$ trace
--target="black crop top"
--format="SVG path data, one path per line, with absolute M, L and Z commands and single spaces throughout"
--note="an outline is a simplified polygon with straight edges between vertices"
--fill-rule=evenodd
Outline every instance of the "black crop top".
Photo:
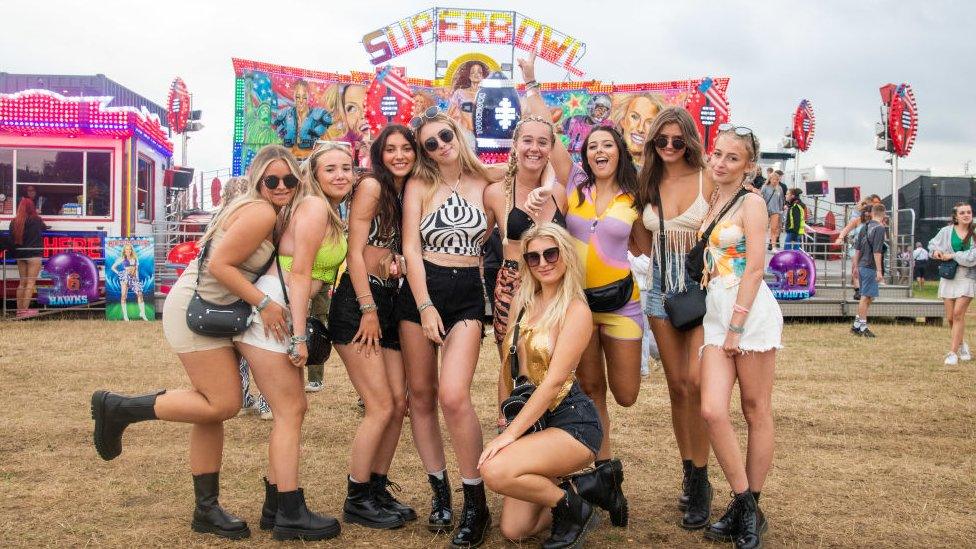
M 535 224 L 529 215 L 522 210 L 513 206 L 508 215 L 506 235 L 509 240 L 520 240 L 523 234 Z M 552 200 L 557 206 L 552 220 L 550 221 L 566 229 L 566 220 L 564 215 L 560 210 L 554 198 Z

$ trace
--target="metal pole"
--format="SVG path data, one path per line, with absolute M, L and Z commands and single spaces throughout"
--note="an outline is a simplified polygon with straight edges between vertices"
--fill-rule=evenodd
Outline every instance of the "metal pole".
M 898 193 L 898 156 L 892 152 L 892 194 L 890 223 L 892 236 L 889 248 L 889 273 L 893 283 L 895 280 L 895 273 L 897 257 L 898 257 L 899 236 L 898 212 L 899 208 Z

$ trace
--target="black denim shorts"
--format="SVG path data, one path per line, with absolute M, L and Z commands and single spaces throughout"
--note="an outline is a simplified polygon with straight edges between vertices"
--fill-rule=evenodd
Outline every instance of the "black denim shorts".
M 470 320 L 482 323 L 482 334 L 485 311 L 485 290 L 479 267 L 443 267 L 424 260 L 427 288 L 431 301 L 440 315 L 445 330 L 448 334 L 452 327 L 459 322 Z M 399 319 L 420 324 L 420 314 L 417 310 L 417 304 L 406 279 L 400 290 L 396 310 Z
M 359 302 L 356 298 L 354 289 L 348 273 L 344 273 L 332 297 L 329 313 L 328 327 L 334 344 L 347 344 L 351 343 L 359 329 L 362 315 L 359 309 Z M 398 327 L 396 320 L 396 312 L 398 288 L 394 286 L 382 286 L 374 283 L 370 279 L 370 289 L 377 311 L 381 333 L 380 345 L 383 349 L 400 350 Z
M 598 454 L 602 444 L 603 430 L 598 413 L 593 402 L 579 387 L 578 382 L 574 382 L 569 393 L 554 410 L 548 413 L 547 428 L 558 428 L 565 431 L 593 452 L 594 456 Z

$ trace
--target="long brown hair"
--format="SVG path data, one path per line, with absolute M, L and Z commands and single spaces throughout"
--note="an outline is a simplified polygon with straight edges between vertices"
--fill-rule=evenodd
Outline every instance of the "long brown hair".
M 29 198 L 23 198 L 18 205 L 16 216 L 11 222 L 11 232 L 13 239 L 15 245 L 24 245 L 24 233 L 28 220 L 34 218 L 40 219 L 33 200 Z
M 969 206 L 972 212 L 973 208 L 969 202 L 961 201 L 953 205 L 951 220 L 951 225 L 955 226 L 958 222 L 958 214 L 957 212 L 958 208 L 965 206 Z M 974 228 L 976 228 L 976 222 L 970 221 L 966 235 L 963 239 L 963 245 L 968 246 L 972 240 L 974 233 Z
M 642 167 L 638 177 L 638 182 L 635 200 L 635 207 L 642 212 L 647 204 L 656 203 L 660 197 L 660 183 L 663 178 L 664 164 L 653 142 L 666 124 L 678 124 L 685 144 L 684 159 L 688 166 L 700 170 L 705 169 L 704 152 L 699 133 L 693 119 L 684 107 L 668 107 L 660 112 L 650 126 L 644 146 Z
M 363 177 L 374 177 L 380 184 L 380 195 L 376 210 L 376 214 L 380 236 L 385 239 L 391 237 L 400 230 L 402 213 L 402 194 L 398 194 L 396 189 L 395 176 L 383 162 L 383 155 L 387 142 L 391 135 L 396 134 L 402 135 L 415 153 L 414 166 L 417 164 L 418 146 L 412 131 L 405 126 L 397 124 L 386 125 L 371 145 L 369 154 L 372 173 L 367 173 Z M 404 184 L 411 176 L 413 168 L 404 180 Z
M 584 140 L 581 150 L 581 165 L 586 176 L 585 180 L 576 187 L 578 206 L 582 205 L 585 200 L 584 189 L 595 184 L 596 178 L 588 159 L 588 147 L 593 135 L 599 132 L 608 133 L 612 138 L 618 151 L 618 164 L 615 171 L 615 180 L 622 193 L 634 198 L 637 187 L 637 171 L 634 165 L 633 158 L 620 131 L 616 127 L 604 126 L 594 126 L 589 132 Z

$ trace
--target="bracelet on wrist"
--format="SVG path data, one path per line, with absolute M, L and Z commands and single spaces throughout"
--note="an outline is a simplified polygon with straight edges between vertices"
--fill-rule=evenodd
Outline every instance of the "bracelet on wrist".
M 372 297 L 371 293 L 366 293 L 368 294 L 357 295 L 356 298 L 357 300 L 369 297 Z
M 294 335 L 290 337 L 290 339 L 291 343 L 295 344 L 300 343 L 304 343 L 308 341 L 308 336 L 307 334 L 303 334 L 301 335 Z
M 534 79 L 533 79 L 525 82 L 525 87 L 528 88 L 536 85 L 539 83 Z
M 750 309 L 738 304 L 739 303 L 735 303 L 733 307 L 733 311 L 736 312 L 740 312 L 745 314 L 749 314 Z
M 417 306 L 417 310 L 418 312 L 422 312 L 426 309 L 433 306 L 433 304 L 432 300 L 428 299 L 427 300 L 421 303 Z
M 270 303 L 272 301 L 269 295 L 265 294 L 263 298 L 255 308 L 259 313 L 263 311 Z
M 359 305 L 359 310 L 361 314 L 365 314 L 369 312 L 377 310 L 377 306 L 373 303 L 368 303 Z
M 730 332 L 737 334 L 743 334 L 745 330 L 744 331 L 744 326 L 738 326 L 730 324 L 728 330 Z

